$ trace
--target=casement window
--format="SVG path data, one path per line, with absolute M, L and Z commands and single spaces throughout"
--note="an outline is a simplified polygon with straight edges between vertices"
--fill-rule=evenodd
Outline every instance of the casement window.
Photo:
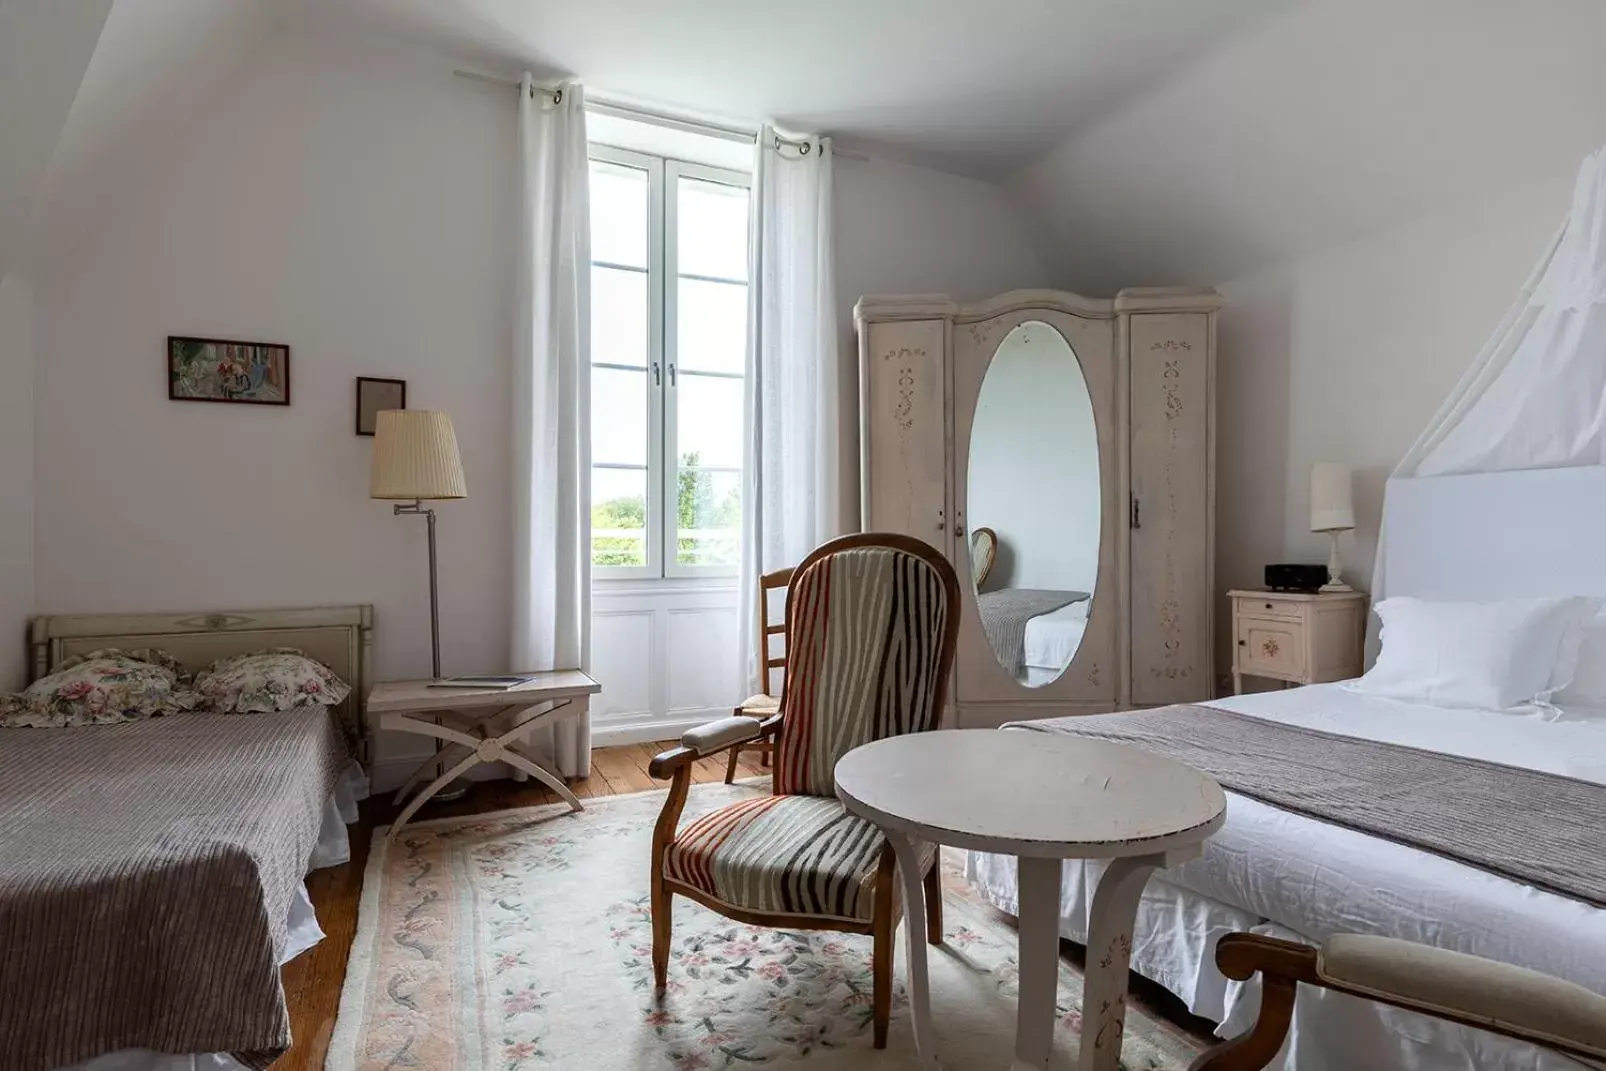
M 593 144 L 591 154 L 592 562 L 596 579 L 735 575 L 738 566 L 742 488 L 744 385 L 747 321 L 750 178 L 744 173 Z

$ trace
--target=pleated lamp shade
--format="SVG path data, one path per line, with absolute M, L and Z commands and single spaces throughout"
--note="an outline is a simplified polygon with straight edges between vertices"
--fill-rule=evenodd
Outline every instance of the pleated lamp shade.
M 1340 462 L 1315 462 L 1311 469 L 1311 518 L 1310 529 L 1314 532 L 1323 532 L 1349 530 L 1355 527 L 1353 508 L 1351 471 L 1348 465 Z
M 417 410 L 388 410 L 377 413 L 371 472 L 370 497 L 376 499 L 422 500 L 466 498 L 466 486 L 452 423 L 446 413 Z

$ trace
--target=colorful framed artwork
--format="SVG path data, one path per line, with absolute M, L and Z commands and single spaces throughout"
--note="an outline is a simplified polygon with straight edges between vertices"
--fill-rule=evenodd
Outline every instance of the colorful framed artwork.
M 169 399 L 178 400 L 270 405 L 290 405 L 290 350 L 287 345 L 221 339 L 169 336 L 167 343 L 167 363 Z
M 406 409 L 406 381 L 395 379 L 357 377 L 356 412 L 356 434 L 360 436 L 374 436 L 376 427 L 377 415 L 380 411 Z

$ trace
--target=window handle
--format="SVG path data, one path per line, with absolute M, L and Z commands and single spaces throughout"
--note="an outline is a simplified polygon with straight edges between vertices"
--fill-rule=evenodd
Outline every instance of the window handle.
M 652 374 L 655 387 L 661 386 L 662 382 L 661 371 L 661 367 L 660 363 L 656 361 L 652 363 Z
M 677 386 L 677 376 L 676 365 L 672 362 L 668 364 L 669 381 L 672 388 Z

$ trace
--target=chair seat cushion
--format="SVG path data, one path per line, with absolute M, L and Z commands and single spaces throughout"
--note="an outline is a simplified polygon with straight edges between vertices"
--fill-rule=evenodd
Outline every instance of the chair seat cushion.
M 767 914 L 786 914 L 869 924 L 874 914 L 873 884 L 886 838 L 870 821 L 850 814 L 837 798 L 774 795 L 736 802 L 693 821 L 681 830 L 665 854 L 665 877 L 735 909 Z M 924 845 L 921 852 L 922 874 L 935 854 L 935 846 Z
M 762 694 L 757 694 L 746 699 L 736 708 L 744 714 L 753 715 L 764 715 L 777 713 L 779 709 L 779 698 Z

